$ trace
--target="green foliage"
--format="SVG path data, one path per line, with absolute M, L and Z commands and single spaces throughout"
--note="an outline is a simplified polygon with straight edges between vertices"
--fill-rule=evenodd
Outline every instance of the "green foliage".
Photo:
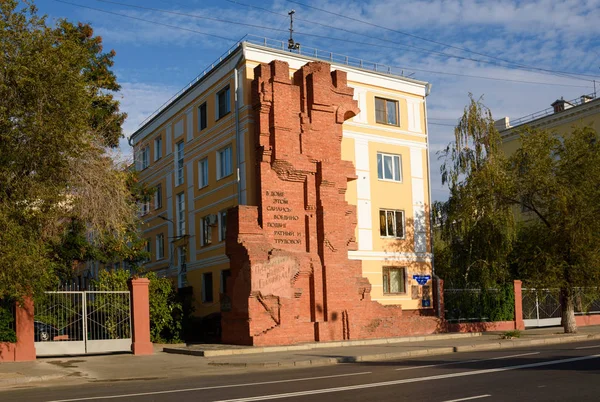
M 514 291 L 512 285 L 505 285 L 498 289 L 463 289 L 447 291 L 444 294 L 444 302 L 446 313 L 446 319 L 450 321 L 475 321 L 479 322 L 510 321 L 514 320 Z
M 182 303 L 172 282 L 167 278 L 159 277 L 153 272 L 149 272 L 144 275 L 150 280 L 149 289 L 149 300 L 151 341 L 157 343 L 173 343 L 180 342 L 182 338 L 183 322 L 188 318 L 184 315 Z M 128 290 L 127 282 L 130 277 L 129 272 L 124 270 L 106 271 L 100 271 L 98 280 L 95 280 L 91 283 L 95 290 Z
M 98 235 L 98 245 L 106 234 L 125 245 L 129 239 L 123 234 L 135 224 L 135 204 L 127 187 L 127 172 L 109 156 L 105 147 L 116 146 L 122 134 L 120 127 L 125 115 L 119 112 L 119 103 L 113 97 L 113 91 L 120 89 L 111 70 L 114 52 L 102 53 L 102 39 L 94 36 L 90 26 L 61 20 L 54 26 L 49 26 L 44 17 L 39 17 L 33 3 L 14 0 L 0 1 L 0 125 L 0 267 L 0 297 L 37 293 L 57 282 L 57 273 L 70 271 L 70 261 L 86 253 L 82 245 L 79 231 L 68 226 L 76 219 L 88 230 Z
M 508 331 L 504 332 L 501 336 L 502 339 L 509 339 L 520 338 L 521 336 L 521 331 L 517 330 L 511 330 L 513 331 Z
M 16 335 L 14 327 L 13 302 L 5 301 L 0 301 L 0 342 L 16 342 Z
M 180 342 L 182 338 L 183 322 L 184 318 L 183 313 L 183 307 L 172 282 L 166 278 L 160 278 L 153 272 L 149 272 L 146 277 L 150 279 L 150 306 L 151 328 L 151 338 L 152 342 L 161 343 L 173 343 Z
M 508 256 L 512 249 L 515 236 L 512 211 L 509 205 L 501 201 L 497 195 L 506 189 L 509 183 L 504 167 L 504 156 L 500 147 L 502 139 L 495 128 L 491 113 L 485 106 L 471 96 L 470 101 L 455 131 L 455 140 L 439 155 L 444 161 L 441 170 L 443 184 L 448 184 L 451 196 L 446 203 L 436 203 L 433 208 L 438 232 L 436 236 L 441 240 L 435 250 L 442 258 L 436 258 L 436 269 L 439 275 L 455 287 L 490 287 L 510 281 Z

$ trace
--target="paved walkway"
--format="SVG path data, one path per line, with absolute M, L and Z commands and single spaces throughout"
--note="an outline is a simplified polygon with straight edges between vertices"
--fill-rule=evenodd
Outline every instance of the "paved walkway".
M 120 381 L 218 375 L 254 370 L 302 367 L 308 366 L 407 358 L 428 355 L 440 355 L 461 352 L 524 347 L 535 345 L 572 342 L 600 338 L 600 326 L 581 327 L 578 334 L 564 335 L 561 328 L 536 329 L 523 331 L 520 339 L 500 339 L 501 333 L 467 334 L 445 334 L 427 337 L 399 338 L 352 343 L 342 342 L 323 344 L 308 344 L 286 350 L 264 348 L 257 354 L 255 348 L 233 347 L 222 345 L 167 346 L 179 353 L 164 353 L 161 346 L 156 346 L 154 356 L 134 356 L 127 354 L 47 358 L 41 358 L 34 362 L 0 363 L 0 389 L 26 384 L 47 385 L 92 381 L 113 382 Z M 219 356 L 199 356 L 201 351 L 221 351 Z M 246 353 L 238 352 L 245 349 Z

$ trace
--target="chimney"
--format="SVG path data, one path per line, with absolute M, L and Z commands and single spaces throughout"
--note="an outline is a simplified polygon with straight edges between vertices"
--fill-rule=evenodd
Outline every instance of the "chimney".
M 554 109 L 554 113 L 557 113 L 562 112 L 572 107 L 573 107 L 573 105 L 567 101 L 565 101 L 562 96 L 561 99 L 557 100 L 553 103 L 551 105 Z
M 494 127 L 500 132 L 507 129 L 511 127 L 510 125 L 510 121 L 509 117 L 506 117 L 499 119 L 494 122 Z

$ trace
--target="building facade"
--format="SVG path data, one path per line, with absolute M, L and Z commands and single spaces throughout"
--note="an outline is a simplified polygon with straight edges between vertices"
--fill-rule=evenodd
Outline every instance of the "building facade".
M 495 126 L 499 131 L 503 141 L 503 149 L 509 155 L 515 152 L 520 146 L 519 129 L 526 125 L 532 128 L 538 128 L 547 130 L 560 136 L 565 136 L 575 128 L 589 126 L 600 132 L 600 98 L 596 98 L 595 94 L 590 95 L 584 95 L 576 99 L 568 101 L 561 98 L 553 102 L 550 107 L 541 111 L 517 119 L 511 122 L 508 116 L 495 121 Z
M 342 63 L 318 63 L 318 59 L 244 41 L 188 88 L 148 119 L 130 138 L 141 180 L 157 189 L 154 199 L 142 206 L 143 230 L 151 257 L 145 268 L 176 279 L 179 287 L 192 287 L 196 314 L 200 316 L 231 310 L 233 281 L 230 258 L 241 236 L 227 241 L 231 227 L 240 233 L 241 217 L 243 208 L 259 208 L 255 219 L 263 228 L 272 225 L 266 241 L 274 249 L 309 252 L 310 213 L 316 212 L 315 225 L 324 219 L 310 202 L 306 183 L 291 192 L 275 188 L 261 163 L 270 157 L 270 169 L 276 171 L 280 179 L 286 175 L 282 160 L 294 165 L 312 149 L 336 151 L 330 156 L 307 156 L 313 165 L 348 166 L 352 173 L 339 188 L 341 208 L 348 204 L 350 238 L 344 246 L 344 256 L 366 281 L 371 300 L 381 306 L 394 305 L 414 315 L 432 316 L 432 262 L 429 213 L 430 198 L 426 100 L 429 88 L 427 83 Z M 290 103 L 266 119 L 260 110 L 265 104 L 285 95 Z M 313 144 L 306 133 L 329 125 L 332 130 L 340 126 L 339 153 L 335 155 L 338 144 L 327 130 L 310 138 L 323 138 Z M 345 95 L 331 104 L 315 106 L 315 97 L 331 99 L 322 91 Z M 288 230 L 285 219 L 307 221 L 300 231 Z M 303 171 L 304 182 L 319 169 L 294 167 L 295 171 Z M 346 111 L 317 118 L 319 108 Z M 278 81 L 289 81 L 277 90 L 266 91 L 264 87 Z M 309 62 L 312 78 L 296 78 Z M 311 98 L 311 113 L 303 114 L 301 103 Z M 257 74 L 267 68 L 272 76 L 259 80 Z M 331 81 L 317 82 L 315 77 L 333 77 Z M 260 143 L 270 131 L 272 143 Z M 292 215 L 290 205 L 303 198 Z M 292 343 L 296 340 L 282 338 L 274 343 Z M 276 220 L 269 221 L 261 214 L 266 211 Z M 282 137 L 274 132 L 289 132 L 291 137 Z M 321 236 L 314 241 L 328 244 Z M 323 244 L 313 246 L 322 250 Z

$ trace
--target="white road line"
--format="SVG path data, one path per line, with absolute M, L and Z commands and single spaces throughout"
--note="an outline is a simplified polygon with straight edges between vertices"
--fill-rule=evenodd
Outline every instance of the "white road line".
M 525 356 L 532 355 L 536 355 L 541 352 L 532 352 L 530 353 L 519 354 L 485 359 L 477 359 L 464 361 L 460 361 L 444 363 L 427 365 L 419 366 L 413 366 L 394 369 L 397 371 L 411 370 L 416 369 L 433 367 L 437 367 L 451 365 L 456 365 L 468 363 L 477 362 L 496 360 Z
M 595 348 L 599 348 L 600 346 L 600 345 L 592 345 L 592 346 L 576 347 L 575 350 L 588 349 Z
M 492 396 L 489 394 L 485 394 L 483 395 L 475 396 L 458 399 L 456 399 L 445 401 L 443 402 L 457 402 L 471 400 L 484 398 Z
M 440 375 L 399 380 L 350 386 L 296 392 L 234 399 L 222 400 L 217 402 L 249 402 L 288 398 L 302 396 L 339 392 L 404 384 L 459 377 L 494 373 L 521 369 L 553 365 L 592 359 L 600 357 L 600 354 L 594 355 L 557 360 L 541 362 L 491 369 L 464 372 Z
M 112 399 L 126 398 L 142 396 L 189 392 L 205 390 L 242 387 L 275 384 L 282 383 L 308 381 L 324 379 L 337 378 L 370 374 L 373 372 L 357 372 L 359 373 L 354 373 L 314 377 L 302 378 L 251 383 L 238 384 L 215 386 L 192 388 L 170 390 L 118 395 L 101 396 L 67 399 L 48 401 L 49 402 L 69 402 L 93 400 Z

